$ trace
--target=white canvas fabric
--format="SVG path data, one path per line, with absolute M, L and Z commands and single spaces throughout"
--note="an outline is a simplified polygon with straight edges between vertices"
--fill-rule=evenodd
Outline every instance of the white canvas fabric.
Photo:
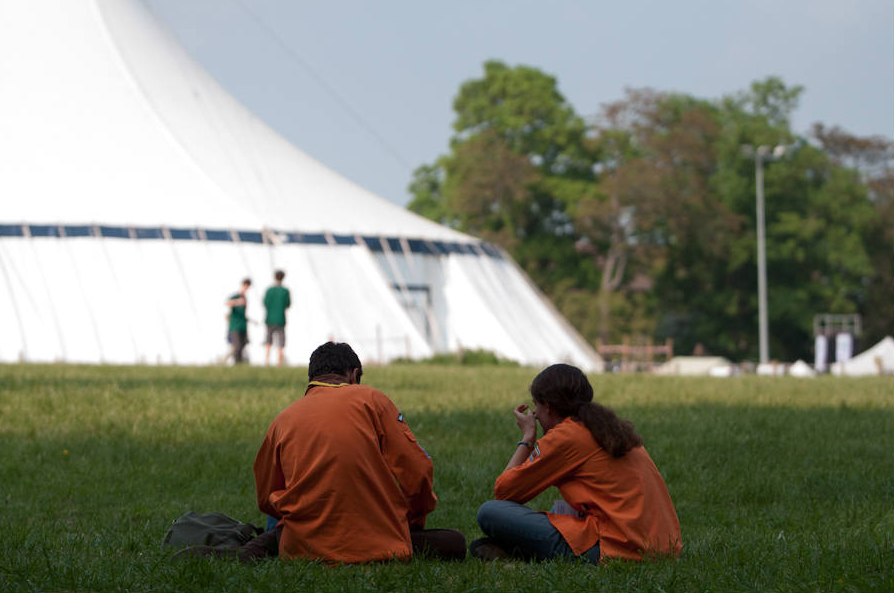
M 875 345 L 856 356 L 844 362 L 836 362 L 831 365 L 831 374 L 836 375 L 852 376 L 889 375 L 894 375 L 894 337 L 887 336 Z
M 788 375 L 801 378 L 812 378 L 816 376 L 817 372 L 809 364 L 804 361 L 799 359 L 788 368 Z
M 501 356 L 536 366 L 564 360 L 590 371 L 601 370 L 601 359 L 551 307 L 504 253 L 472 237 L 433 223 L 368 192 L 319 163 L 283 139 L 231 97 L 185 53 L 138 0 L 33 0 L 0 3 L 0 190 L 0 360 L 170 364 L 209 364 L 226 354 L 226 298 L 237 291 L 242 278 L 250 276 L 248 358 L 254 363 L 263 360 L 263 295 L 276 269 L 284 269 L 294 304 L 288 313 L 286 352 L 291 363 L 304 364 L 312 348 L 329 339 L 348 341 L 367 362 L 384 362 L 398 357 L 421 358 L 460 347 L 489 349 Z

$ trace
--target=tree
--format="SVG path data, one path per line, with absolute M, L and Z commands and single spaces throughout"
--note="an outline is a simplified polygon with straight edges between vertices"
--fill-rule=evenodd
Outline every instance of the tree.
M 509 67 L 501 62 L 491 61 L 484 64 L 484 77 L 463 83 L 453 103 L 456 116 L 449 154 L 441 157 L 432 165 L 425 165 L 416 170 L 410 191 L 415 195 L 408 208 L 421 214 L 432 216 L 460 230 L 476 234 L 502 245 L 548 294 L 560 278 L 575 274 L 577 264 L 569 221 L 561 194 L 567 182 L 592 179 L 592 160 L 585 143 L 586 126 L 558 90 L 554 78 L 527 66 Z
M 853 169 L 866 187 L 868 199 L 874 211 L 860 234 L 871 265 L 872 271 L 863 287 L 863 292 L 858 299 L 858 309 L 862 317 L 866 343 L 873 344 L 886 336 L 894 334 L 894 308 L 891 296 L 894 292 L 894 143 L 881 137 L 861 137 L 853 135 L 837 127 L 828 128 L 818 123 L 813 126 L 812 135 L 822 149 L 837 165 Z
M 457 219 L 459 228 L 482 238 L 499 244 L 511 252 L 515 250 L 517 243 L 530 235 L 538 223 L 533 218 L 532 202 L 534 195 L 532 189 L 539 177 L 538 171 L 527 157 L 511 151 L 502 137 L 489 128 L 457 145 L 452 158 L 445 161 L 446 178 L 443 187 L 447 197 L 446 208 Z
M 449 153 L 414 173 L 411 208 L 436 220 L 503 245 L 587 338 L 614 341 L 631 332 L 673 339 L 681 352 L 702 344 L 707 351 L 741 359 L 757 355 L 756 239 L 754 162 L 742 156 L 742 145 L 802 144 L 791 158 L 765 165 L 765 186 L 771 352 L 775 357 L 788 360 L 809 357 L 813 314 L 886 309 L 874 331 L 891 328 L 893 182 L 891 145 L 874 139 L 858 139 L 836 129 L 815 128 L 819 146 L 810 145 L 793 135 L 788 122 L 802 90 L 773 77 L 753 83 L 748 90 L 715 100 L 647 90 L 629 90 L 624 98 L 606 106 L 589 127 L 560 94 L 555 79 L 533 68 L 486 62 L 483 77 L 463 83 L 453 105 L 457 115 Z
M 414 171 L 412 180 L 408 189 L 414 197 L 408 205 L 408 209 L 429 219 L 450 227 L 459 227 L 459 222 L 455 219 L 450 217 L 441 189 L 444 175 L 443 168 L 437 164 L 432 165 L 421 165 Z
M 484 64 L 484 78 L 464 82 L 453 104 L 457 116 L 453 126 L 456 133 L 451 143 L 454 147 L 486 131 L 500 136 L 510 151 L 527 157 L 546 174 L 562 175 L 570 173 L 588 174 L 590 164 L 582 143 L 586 130 L 585 124 L 558 90 L 556 80 L 534 68 L 523 66 L 511 68 L 499 61 L 489 61 Z

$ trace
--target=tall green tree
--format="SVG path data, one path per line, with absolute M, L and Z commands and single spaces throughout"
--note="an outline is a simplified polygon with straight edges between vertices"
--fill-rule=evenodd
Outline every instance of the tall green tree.
M 571 228 L 562 195 L 566 184 L 591 179 L 593 160 L 585 141 L 586 125 L 559 91 L 554 78 L 527 66 L 510 67 L 496 60 L 484 63 L 484 76 L 462 84 L 453 105 L 456 116 L 449 152 L 434 163 L 417 168 L 410 189 L 414 196 L 408 207 L 460 230 L 478 235 L 504 247 L 547 293 L 562 278 L 575 275 L 573 269 L 578 265 Z
M 891 326 L 893 174 L 891 145 L 817 127 L 813 145 L 795 136 L 788 125 L 802 90 L 773 77 L 753 83 L 748 90 L 714 100 L 648 90 L 631 90 L 619 101 L 607 105 L 589 126 L 558 91 L 556 79 L 532 68 L 487 61 L 482 77 L 463 84 L 454 102 L 456 117 L 449 153 L 414 172 L 412 210 L 504 246 L 588 339 L 614 341 L 629 333 L 675 339 L 678 351 L 686 352 L 701 344 L 705 350 L 739 359 L 757 356 L 755 162 L 743 155 L 742 145 L 800 144 L 800 148 L 784 160 L 765 164 L 765 186 L 771 352 L 779 360 L 810 357 L 813 314 L 860 312 L 878 322 L 872 331 L 881 333 Z M 888 311 L 880 316 L 866 314 L 881 307 Z
M 609 121 L 609 138 L 626 131 L 633 147 L 626 159 L 608 176 L 633 205 L 641 236 L 649 237 L 661 255 L 654 271 L 658 337 L 672 336 L 683 352 L 702 344 L 706 350 L 740 359 L 757 355 L 756 236 L 754 162 L 742 157 L 742 145 L 788 144 L 796 140 L 787 123 L 800 91 L 772 78 L 753 84 L 750 90 L 713 103 L 686 96 L 638 92 L 611 108 L 624 116 Z M 809 355 L 813 314 L 856 311 L 861 284 L 874 273 L 858 230 L 867 228 L 874 216 L 863 187 L 852 171 L 835 164 L 823 151 L 805 144 L 788 160 L 766 164 L 765 179 L 771 355 L 785 360 Z M 637 172 L 625 178 L 618 173 L 627 168 Z
M 862 137 L 853 135 L 837 127 L 828 128 L 818 122 L 813 128 L 812 135 L 819 145 L 835 164 L 854 170 L 866 188 L 868 200 L 874 211 L 860 233 L 873 270 L 855 297 L 863 322 L 864 334 L 863 339 L 866 345 L 871 345 L 889 335 L 894 335 L 894 230 L 894 143 L 882 137 Z

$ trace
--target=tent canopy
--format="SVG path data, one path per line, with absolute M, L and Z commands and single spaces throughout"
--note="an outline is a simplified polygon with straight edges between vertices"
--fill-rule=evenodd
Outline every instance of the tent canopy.
M 867 350 L 845 362 L 836 362 L 831 365 L 831 372 L 835 375 L 860 376 L 887 374 L 894 374 L 894 337 L 887 336 Z
M 416 358 L 461 347 L 484 348 L 526 364 L 539 365 L 564 360 L 590 370 L 601 370 L 601 360 L 500 249 L 401 209 L 338 175 L 283 139 L 231 97 L 188 56 L 137 0 L 31 0 L 0 3 L 0 162 L 7 164 L 0 176 L 0 297 L 10 305 L 0 308 L 0 360 L 208 363 L 224 351 L 225 301 L 244 276 L 254 278 L 248 316 L 262 321 L 261 296 L 275 269 L 284 269 L 294 296 L 286 334 L 294 362 L 303 363 L 312 348 L 326 339 L 348 340 L 366 360 L 384 361 L 401 355 Z M 260 359 L 262 327 L 250 327 L 251 359 Z

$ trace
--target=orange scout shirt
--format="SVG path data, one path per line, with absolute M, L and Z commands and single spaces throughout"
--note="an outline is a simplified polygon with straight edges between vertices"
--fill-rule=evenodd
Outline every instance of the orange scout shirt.
M 426 515 L 435 508 L 437 500 L 432 490 L 433 472 L 431 459 L 420 446 L 390 399 L 378 390 L 362 385 L 311 385 L 304 397 L 294 402 L 276 417 L 264 438 L 254 464 L 258 505 L 261 511 L 280 519 L 282 530 L 279 553 L 284 558 L 304 557 L 332 562 L 354 563 L 412 556 L 410 525 L 423 527 Z
M 563 497 L 582 517 L 547 513 L 550 522 L 562 535 L 575 554 L 581 555 L 598 542 L 603 559 L 613 557 L 640 560 L 644 554 L 679 554 L 682 545 L 679 522 L 664 481 L 644 448 L 636 447 L 620 458 L 614 458 L 596 443 L 588 429 L 581 422 L 567 418 L 546 433 L 537 443 L 537 448 L 523 464 L 505 471 L 497 478 L 494 491 L 496 499 L 525 503 L 551 486 L 556 486 Z

